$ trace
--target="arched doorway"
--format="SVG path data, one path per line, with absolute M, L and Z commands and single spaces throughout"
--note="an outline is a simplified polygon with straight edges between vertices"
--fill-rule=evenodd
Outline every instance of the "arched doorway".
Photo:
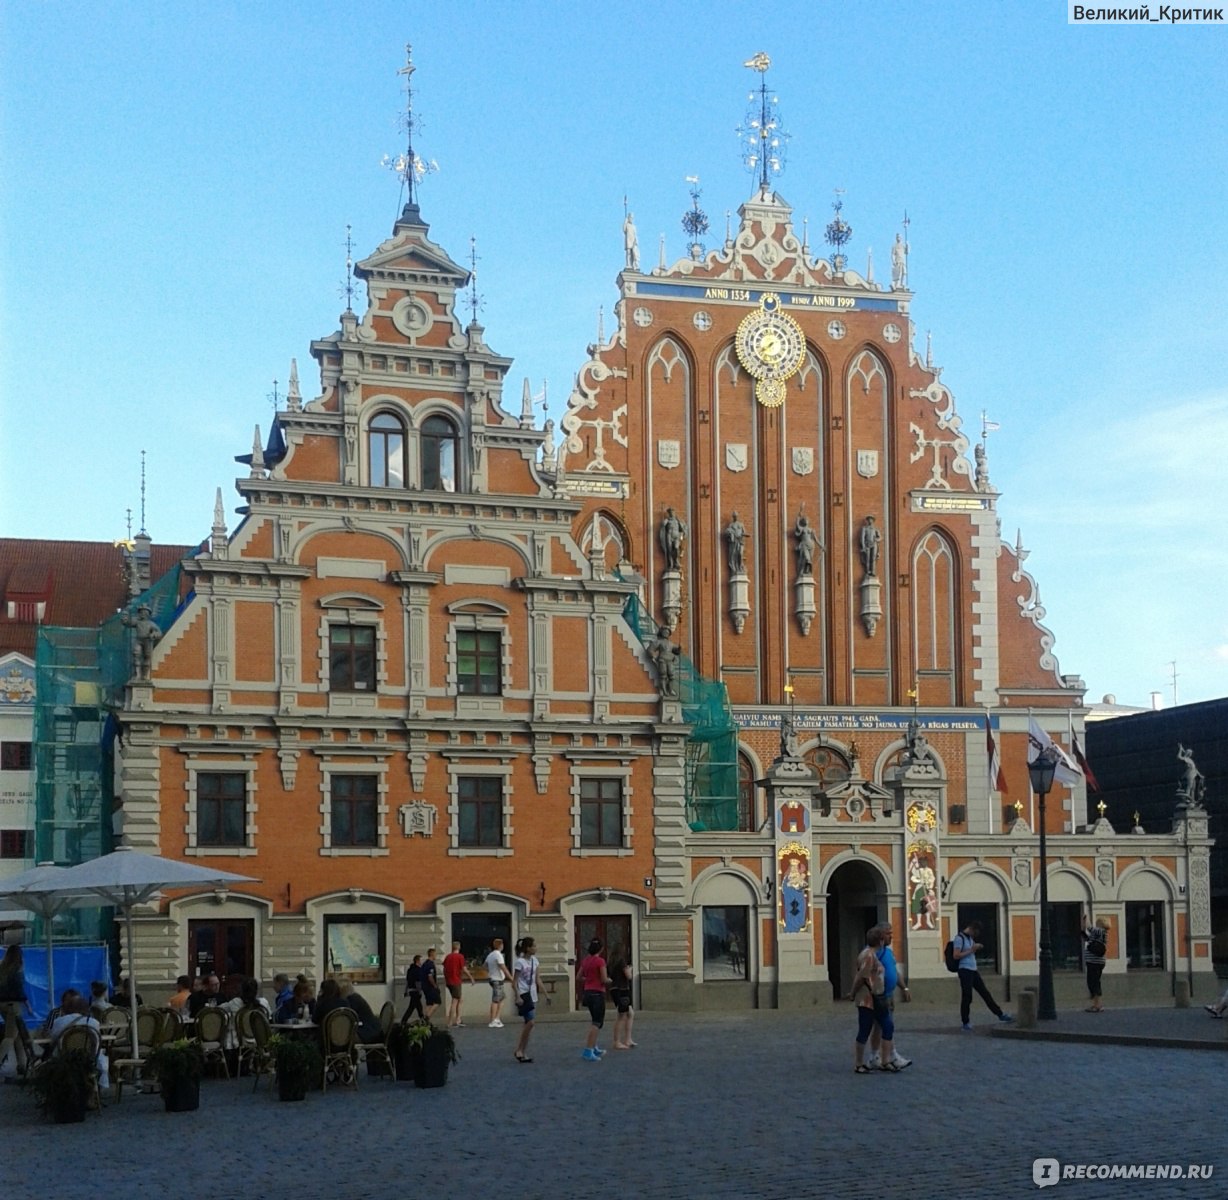
M 826 915 L 826 939 L 828 972 L 834 998 L 838 1000 L 847 995 L 852 982 L 857 955 L 864 946 L 867 930 L 885 916 L 886 908 L 881 875 L 864 862 L 850 861 L 837 868 L 828 881 Z

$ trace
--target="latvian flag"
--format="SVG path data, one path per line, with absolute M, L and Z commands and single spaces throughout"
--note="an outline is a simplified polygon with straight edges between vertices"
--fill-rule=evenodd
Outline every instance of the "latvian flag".
M 1088 787 L 1097 792 L 1101 790 L 1100 786 L 1083 752 L 1078 740 L 1077 735 L 1072 732 L 1071 736 L 1072 750 L 1075 759 L 1083 773 Z
M 989 787 L 991 791 L 996 791 L 1005 794 L 1008 790 L 1002 767 L 1000 755 L 992 731 L 990 719 L 987 713 L 986 718 L 986 743 Z

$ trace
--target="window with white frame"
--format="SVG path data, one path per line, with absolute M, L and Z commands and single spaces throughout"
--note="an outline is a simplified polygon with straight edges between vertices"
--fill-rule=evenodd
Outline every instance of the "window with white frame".
M 374 693 L 376 689 L 376 628 L 368 624 L 329 624 L 329 690 L 336 692 L 363 692 Z
M 623 782 L 621 778 L 596 777 L 580 779 L 580 846 L 587 848 L 619 849 L 623 844 Z
M 368 427 L 369 480 L 372 487 L 402 488 L 406 486 L 406 438 L 404 423 L 391 412 L 382 412 L 373 417 Z
M 186 781 L 187 849 L 188 855 L 255 855 L 256 817 L 256 793 L 254 763 L 248 759 L 220 759 L 207 755 L 187 761 L 188 772 Z
M 457 777 L 458 845 L 463 848 L 495 849 L 503 847 L 503 779 L 498 776 L 479 775 Z
M 332 773 L 330 777 L 330 843 L 333 848 L 373 848 L 379 845 L 378 778 L 371 774 L 350 774 Z
M 459 695 L 498 695 L 502 693 L 503 646 L 501 629 L 473 629 L 457 628 L 456 633 L 457 663 L 456 671 L 457 689 Z

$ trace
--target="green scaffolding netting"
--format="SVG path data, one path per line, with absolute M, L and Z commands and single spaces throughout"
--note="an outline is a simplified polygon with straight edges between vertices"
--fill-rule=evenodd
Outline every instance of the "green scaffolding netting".
M 35 658 L 36 681 L 34 732 L 36 861 L 72 866 L 110 851 L 115 769 L 113 750 L 116 726 L 112 713 L 122 705 L 124 688 L 131 675 L 132 633 L 121 619 L 146 604 L 159 628 L 165 632 L 177 614 L 181 571 L 178 565 L 98 628 L 45 627 L 38 629 Z M 110 930 L 109 910 L 75 909 L 56 917 L 55 936 L 62 940 L 105 940 Z
M 725 684 L 702 678 L 689 657 L 682 654 L 679 658 L 678 685 L 684 720 L 691 726 L 686 752 L 686 800 L 688 820 L 693 830 L 735 831 L 738 827 L 738 776 L 737 755 L 738 727 L 732 717 Z M 636 596 L 629 596 L 624 609 L 624 617 L 642 643 L 656 636 L 657 625 Z

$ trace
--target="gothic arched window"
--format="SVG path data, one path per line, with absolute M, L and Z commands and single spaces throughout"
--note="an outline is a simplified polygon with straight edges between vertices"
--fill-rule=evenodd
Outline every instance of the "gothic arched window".
M 400 488 L 405 486 L 406 478 L 405 452 L 406 444 L 404 424 L 390 412 L 381 412 L 371 420 L 368 431 L 369 471 L 370 486 Z
M 455 425 L 446 417 L 434 415 L 427 418 L 421 428 L 421 485 L 424 490 L 439 490 L 453 492 L 458 491 L 458 460 L 459 440 Z
M 737 762 L 738 772 L 738 795 L 737 830 L 741 832 L 754 832 L 757 827 L 757 815 L 755 774 L 750 761 L 745 754 L 739 753 Z

